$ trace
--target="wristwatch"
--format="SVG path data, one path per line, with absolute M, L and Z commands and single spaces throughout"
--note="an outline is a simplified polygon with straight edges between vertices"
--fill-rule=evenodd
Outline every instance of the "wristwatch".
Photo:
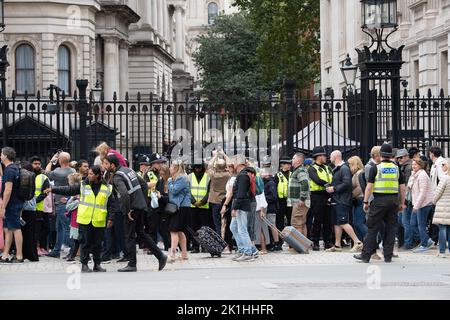
M 367 201 L 362 202 L 365 204 L 369 204 L 369 202 Z

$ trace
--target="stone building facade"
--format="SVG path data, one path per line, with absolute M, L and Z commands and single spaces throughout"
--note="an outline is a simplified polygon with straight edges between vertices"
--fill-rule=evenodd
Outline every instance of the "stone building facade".
M 398 4 L 398 30 L 389 39 L 389 44 L 393 47 L 405 46 L 403 53 L 404 63 L 401 70 L 402 79 L 408 80 L 408 94 L 414 94 L 418 88 L 421 95 L 427 95 L 428 88 L 432 90 L 433 95 L 437 95 L 442 87 L 445 94 L 449 95 L 450 83 L 449 70 L 450 66 L 448 55 L 450 47 L 450 0 L 400 0 Z M 357 63 L 357 54 L 354 50 L 369 44 L 369 38 L 361 30 L 361 2 L 357 0 L 320 0 L 321 38 L 321 86 L 323 93 L 328 88 L 332 88 L 336 92 L 341 92 L 345 85 L 340 68 L 348 52 L 354 65 Z M 359 89 L 358 79 L 355 86 Z

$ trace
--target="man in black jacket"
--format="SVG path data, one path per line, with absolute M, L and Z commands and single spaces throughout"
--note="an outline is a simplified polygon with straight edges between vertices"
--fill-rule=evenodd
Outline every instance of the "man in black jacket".
M 107 155 L 103 161 L 103 165 L 106 170 L 113 174 L 112 183 L 120 204 L 124 218 L 125 238 L 128 254 L 129 261 L 127 266 L 118 270 L 120 272 L 133 272 L 137 271 L 136 242 L 136 235 L 142 239 L 145 244 L 159 261 L 159 271 L 163 269 L 166 263 L 167 258 L 158 247 L 148 234 L 144 233 L 143 228 L 144 224 L 145 212 L 147 205 L 145 190 L 143 190 L 139 179 L 136 173 L 131 169 L 120 166 L 118 157 L 111 155 Z
M 342 159 L 342 153 L 338 150 L 331 152 L 330 159 L 331 163 L 335 166 L 333 170 L 333 177 L 331 185 L 325 189 L 332 196 L 332 204 L 333 222 L 335 234 L 335 245 L 325 251 L 330 252 L 338 252 L 342 251 L 341 244 L 342 232 L 343 230 L 353 239 L 354 245 L 350 252 L 356 252 L 362 249 L 362 242 L 357 237 L 352 227 L 349 223 L 349 214 L 352 207 L 352 174 L 349 167 Z
M 256 173 L 255 169 L 246 166 L 246 158 L 242 155 L 239 154 L 234 157 L 233 162 L 235 169 L 238 174 L 233 187 L 233 198 L 231 215 L 232 217 L 230 228 L 237 243 L 239 252 L 237 256 L 232 260 L 237 261 L 253 261 L 258 255 L 258 251 L 251 241 L 247 226 L 247 218 L 251 210 L 251 203 L 255 201 L 255 195 L 252 190 L 256 193 Z

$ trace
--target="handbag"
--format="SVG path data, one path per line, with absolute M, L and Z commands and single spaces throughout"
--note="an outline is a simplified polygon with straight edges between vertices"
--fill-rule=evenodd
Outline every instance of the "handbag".
M 171 203 L 167 203 L 165 207 L 164 212 L 169 215 L 173 215 L 177 213 L 178 209 L 178 206 L 175 204 Z

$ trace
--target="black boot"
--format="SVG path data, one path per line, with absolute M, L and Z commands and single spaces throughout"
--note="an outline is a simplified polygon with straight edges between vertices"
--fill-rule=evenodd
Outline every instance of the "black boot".
M 82 264 L 82 267 L 81 272 L 84 273 L 89 273 L 93 271 L 88 267 L 88 266 L 87 264 Z
M 94 265 L 93 272 L 106 272 L 106 269 L 102 268 L 100 264 L 96 265 Z
M 135 267 L 127 265 L 126 267 L 119 269 L 118 268 L 118 272 L 136 272 L 137 270 L 138 269 L 134 266 Z

